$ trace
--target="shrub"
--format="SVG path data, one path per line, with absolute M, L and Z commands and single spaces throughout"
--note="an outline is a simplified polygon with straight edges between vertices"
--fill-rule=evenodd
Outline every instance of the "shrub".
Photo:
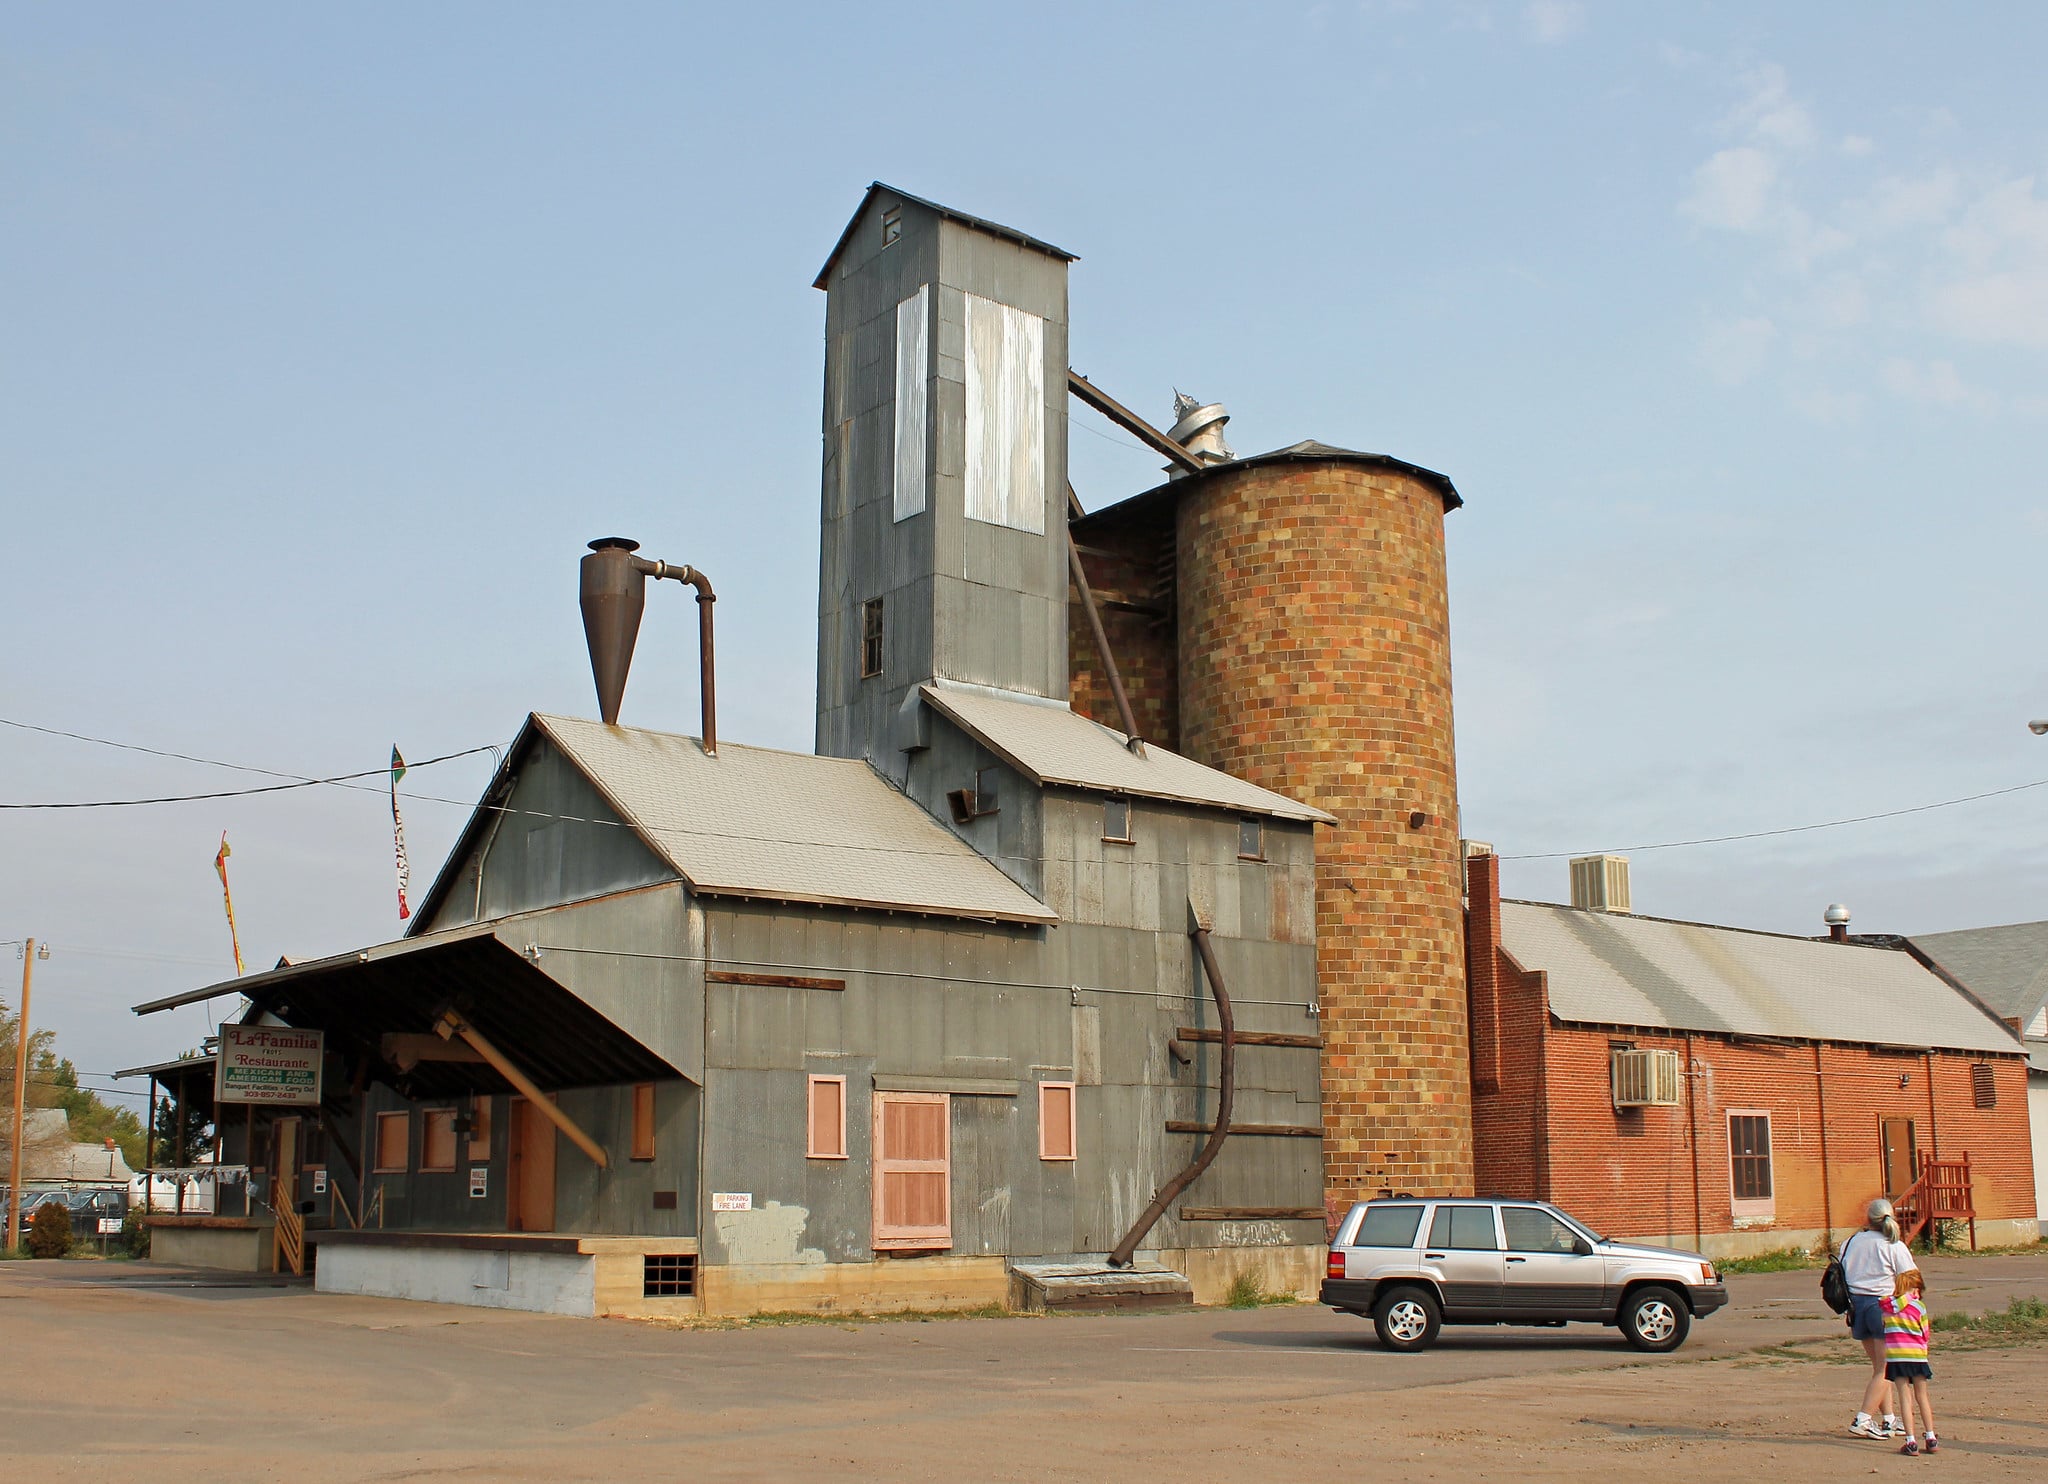
M 1228 1290 L 1225 1301 L 1227 1306 L 1234 1309 L 1246 1309 L 1260 1307 L 1266 1298 L 1261 1277 L 1257 1272 L 1248 1270 L 1239 1273 L 1233 1280 Z
M 27 1244 L 32 1258 L 63 1258 L 70 1249 L 72 1238 L 69 1212 L 61 1202 L 48 1201 L 37 1209 L 32 1220 Z
M 146 1259 L 150 1252 L 150 1228 L 146 1212 L 142 1207 L 131 1205 L 125 1215 L 118 1245 L 119 1250 L 134 1259 Z

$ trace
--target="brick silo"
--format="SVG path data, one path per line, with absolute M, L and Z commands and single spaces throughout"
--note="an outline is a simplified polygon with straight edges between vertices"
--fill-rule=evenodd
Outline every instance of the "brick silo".
M 1444 519 L 1461 501 L 1445 477 L 1392 459 L 1308 443 L 1196 472 L 1076 522 L 1074 530 L 1094 582 L 1098 568 L 1112 597 L 1142 584 L 1157 611 L 1127 614 L 1122 630 L 1141 657 L 1173 636 L 1177 725 L 1171 744 L 1187 756 L 1332 812 L 1340 823 L 1317 832 L 1317 937 L 1322 1019 L 1326 1197 L 1334 1211 L 1380 1190 L 1470 1193 L 1473 1167 Z M 1092 672 L 1076 666 L 1073 704 L 1106 721 Z M 1142 573 L 1125 570 L 1148 552 L 1159 553 Z

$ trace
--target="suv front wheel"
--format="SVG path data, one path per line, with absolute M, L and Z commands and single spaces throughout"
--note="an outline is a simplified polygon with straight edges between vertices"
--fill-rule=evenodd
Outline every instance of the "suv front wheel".
M 1678 1349 L 1689 1333 L 1690 1313 L 1685 1301 L 1671 1289 L 1651 1286 L 1636 1290 L 1625 1300 L 1618 1318 L 1619 1326 L 1630 1344 L 1636 1349 L 1654 1353 L 1665 1353 Z
M 1409 1352 L 1420 1351 L 1434 1342 L 1440 1330 L 1441 1312 L 1437 1301 L 1428 1289 L 1418 1286 L 1400 1286 L 1386 1292 L 1374 1308 L 1373 1316 L 1376 1333 L 1383 1346 L 1394 1351 Z

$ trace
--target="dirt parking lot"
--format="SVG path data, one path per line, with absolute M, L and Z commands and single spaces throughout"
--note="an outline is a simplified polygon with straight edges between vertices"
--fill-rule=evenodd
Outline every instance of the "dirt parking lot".
M 1431 1353 L 1401 1357 L 1378 1350 L 1367 1323 L 1310 1306 L 1139 1316 L 818 1323 L 691 1331 L 331 1296 L 138 1264 L 0 1264 L 1 1479 L 47 1481 L 674 1480 L 678 1479 L 1217 1480 L 1588 1478 L 1730 1481 L 1795 1472 L 1805 1481 L 1933 1469 L 1958 1480 L 2048 1478 L 2048 1345 L 1936 1349 L 1936 1400 L 1946 1442 L 1937 1459 L 1914 1459 L 1843 1435 L 1860 1381 L 1842 1326 L 1820 1307 L 1811 1271 L 1731 1278 L 1734 1300 L 1673 1357 L 1640 1357 L 1608 1330 L 1450 1330 Z M 2012 1297 L 2048 1296 L 2048 1256 L 1929 1260 L 1937 1310 L 2001 1310 Z

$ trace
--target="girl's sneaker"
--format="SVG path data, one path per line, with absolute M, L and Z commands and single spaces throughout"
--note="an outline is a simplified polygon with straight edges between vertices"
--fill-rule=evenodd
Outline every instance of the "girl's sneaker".
M 1909 1456 L 1916 1455 L 1921 1451 L 1920 1444 L 1909 1436 L 1899 1450 L 1901 1454 Z
M 1930 1430 L 1925 1434 L 1923 1447 L 1923 1451 L 1930 1454 L 1937 1451 L 1939 1445 L 1937 1436 Z

